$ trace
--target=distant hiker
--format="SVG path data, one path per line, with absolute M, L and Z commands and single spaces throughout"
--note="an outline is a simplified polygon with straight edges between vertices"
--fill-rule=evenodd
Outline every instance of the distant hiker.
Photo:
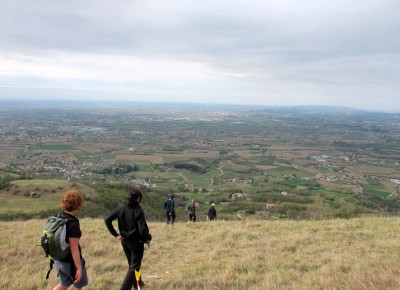
M 61 206 L 62 210 L 60 215 L 65 219 L 70 219 L 67 223 L 65 241 L 69 244 L 70 252 L 66 257 L 60 260 L 55 260 L 55 264 L 60 282 L 53 290 L 63 290 L 68 289 L 70 285 L 74 285 L 74 289 L 81 289 L 83 287 L 88 285 L 88 279 L 85 265 L 85 261 L 82 256 L 79 240 L 82 234 L 80 228 L 79 220 L 75 217 L 77 214 L 83 202 L 83 199 L 80 192 L 76 190 L 66 191 L 63 197 Z
M 207 219 L 210 221 L 216 220 L 217 219 L 217 215 L 215 207 L 215 203 L 212 203 L 210 208 L 208 212 Z
M 188 208 L 189 218 L 189 222 L 196 222 L 196 201 L 197 200 L 193 199 L 191 204 L 188 205 L 187 210 Z
M 175 211 L 175 207 L 174 209 L 175 203 L 174 201 L 175 195 L 171 195 L 169 199 L 165 201 L 164 206 L 166 213 L 166 223 L 169 224 L 171 223 L 173 225 L 175 221 L 176 216 Z
M 119 240 L 120 240 L 129 265 L 128 269 L 120 289 L 125 290 L 132 289 L 132 287 L 137 288 L 135 275 L 135 271 L 139 272 L 144 252 L 144 243 L 149 244 L 152 238 L 146 222 L 144 213 L 139 204 L 142 198 L 142 194 L 140 190 L 131 187 L 126 203 L 119 207 L 111 214 L 105 218 L 105 223 L 110 233 Z M 112 221 L 116 219 L 118 220 L 118 227 L 119 233 L 114 229 Z M 140 279 L 139 284 L 141 288 L 145 284 Z

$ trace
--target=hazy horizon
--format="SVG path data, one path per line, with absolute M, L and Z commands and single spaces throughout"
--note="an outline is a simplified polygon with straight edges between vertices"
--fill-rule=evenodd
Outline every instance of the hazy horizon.
M 164 102 L 133 100 L 90 100 L 83 99 L 79 100 L 71 99 L 12 99 L 0 98 L 0 104 L 26 105 L 28 107 L 32 107 L 33 105 L 53 107 L 55 105 L 65 105 L 69 106 L 80 105 L 108 108 L 112 107 L 116 108 L 120 107 L 129 108 L 133 107 L 134 105 L 147 108 L 149 107 L 160 108 L 168 107 L 169 108 L 190 108 L 194 107 L 198 108 L 217 109 L 236 109 L 240 110 L 244 109 L 259 110 L 290 110 L 307 111 L 318 110 L 321 112 L 339 112 L 346 111 L 378 113 L 400 113 L 400 110 L 392 109 L 394 110 L 363 109 L 352 107 L 329 105 L 280 105 L 263 105 L 219 103 L 207 103 L 185 102 Z

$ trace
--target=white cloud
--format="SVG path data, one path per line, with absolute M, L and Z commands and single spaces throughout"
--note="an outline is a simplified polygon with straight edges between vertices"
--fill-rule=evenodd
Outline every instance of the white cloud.
M 150 0 L 146 1 L 73 1 L 56 2 L 48 0 L 28 1 L 9 1 L 3 1 L 0 13 L 0 97 L 63 96 L 82 98 L 108 98 L 111 94 L 116 98 L 137 100 L 247 103 L 273 105 L 312 104 L 347 105 L 358 107 L 382 108 L 387 107 L 400 109 L 399 84 L 400 38 L 398 37 L 400 24 L 400 2 L 392 0 L 339 1 L 289 0 L 275 1 L 271 0 L 171 1 Z

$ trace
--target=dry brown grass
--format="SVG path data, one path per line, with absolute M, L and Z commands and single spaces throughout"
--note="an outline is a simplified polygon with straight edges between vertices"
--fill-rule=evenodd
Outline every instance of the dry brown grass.
M 141 272 L 148 289 L 386 289 L 400 289 L 400 274 L 399 245 L 400 219 L 375 217 L 349 220 L 307 221 L 250 221 L 240 222 L 234 221 L 202 222 L 194 224 L 179 223 L 172 227 L 161 223 L 148 223 L 154 238 L 150 249 L 146 249 Z M 32 220 L 24 222 L 0 222 L 3 232 L 0 238 L 0 289 L 51 289 L 58 282 L 54 271 L 48 283 L 44 278 L 48 267 L 48 261 L 44 258 L 41 248 L 37 246 L 44 220 Z M 126 261 L 118 241 L 109 235 L 101 219 L 82 219 L 81 224 L 83 235 L 81 241 L 83 252 L 87 262 L 90 283 L 87 289 L 118 289 L 126 271 Z
M 398 173 L 395 168 L 376 165 L 359 165 L 355 166 L 346 166 L 346 169 L 351 170 L 357 172 L 361 172 L 364 174 L 372 175 L 376 175 L 380 176 L 385 175 L 389 176 L 393 174 L 394 175 L 398 174 Z

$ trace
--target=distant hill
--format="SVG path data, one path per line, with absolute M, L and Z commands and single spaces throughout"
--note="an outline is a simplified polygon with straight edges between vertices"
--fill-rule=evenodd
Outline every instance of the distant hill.
M 303 106 L 277 106 L 265 108 L 264 108 L 259 109 L 266 112 L 270 112 L 293 113 L 302 113 L 307 114 L 314 113 L 312 114 L 327 113 L 358 113 L 367 112 L 367 111 L 350 107 L 334 106 L 312 105 L 306 106 L 307 105 Z
M 202 103 L 150 102 L 143 101 L 139 102 L 119 101 L 111 101 L 75 100 L 71 101 L 63 99 L 62 100 L 52 99 L 47 100 L 15 99 L 0 99 L 0 104 L 3 109 L 11 109 L 17 107 L 21 109 L 46 108 L 76 109 L 91 108 L 133 109 L 138 108 L 149 109 L 147 108 L 160 109 L 188 110 L 227 111 L 260 111 L 271 112 L 294 113 L 316 113 L 320 112 L 331 113 L 354 113 L 359 112 L 396 113 L 400 112 L 395 110 L 387 111 L 367 110 L 344 106 L 316 105 L 300 105 L 294 106 L 292 105 L 282 106 L 255 105 L 220 103 Z

